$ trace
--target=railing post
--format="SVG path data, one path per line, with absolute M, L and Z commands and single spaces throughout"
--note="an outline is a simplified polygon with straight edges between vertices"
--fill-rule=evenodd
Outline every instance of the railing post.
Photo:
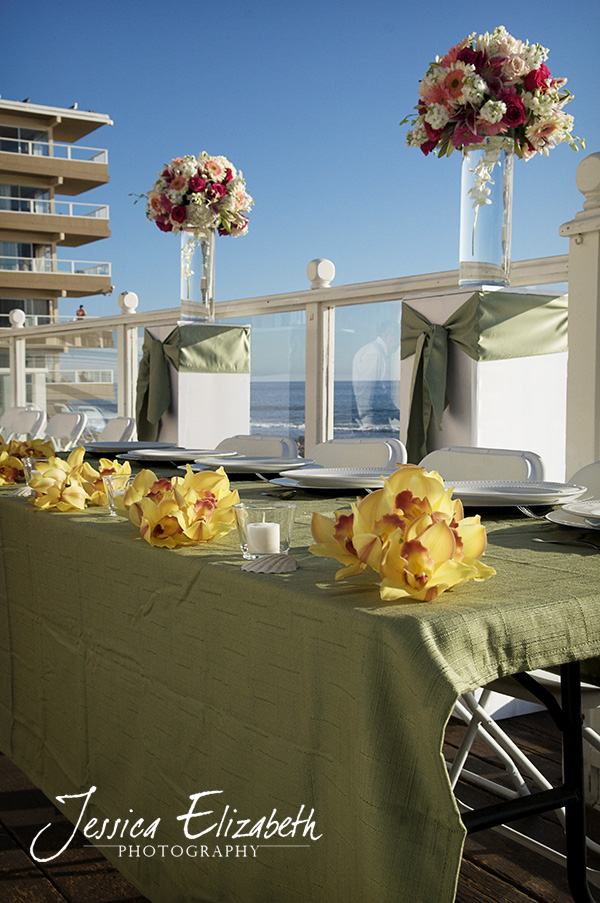
M 9 360 L 10 382 L 10 406 L 26 406 L 26 377 L 25 373 L 26 357 L 26 342 L 24 338 L 18 337 L 18 330 L 23 328 L 26 316 L 23 310 L 13 309 L 9 314 L 9 319 L 12 327 L 15 331 L 15 335 L 9 338 Z
M 576 175 L 577 188 L 586 196 L 582 211 L 576 214 L 575 218 L 560 227 L 560 234 L 569 238 L 569 297 L 567 405 L 566 471 L 567 478 L 582 467 L 600 459 L 600 152 L 588 156 L 579 164 Z
M 317 444 L 333 437 L 334 395 L 334 344 L 335 308 L 320 301 L 312 302 L 308 301 L 306 305 L 305 393 L 305 452 Z M 319 259 L 308 262 L 307 274 L 311 282 L 311 289 L 328 288 L 335 274 L 334 263 L 325 259 Z
M 137 325 L 124 324 L 117 326 L 118 373 L 117 380 L 117 411 L 119 416 L 135 417 L 137 375 L 138 365 L 137 356 L 138 352 Z M 138 304 L 138 296 L 133 292 L 126 291 L 119 294 L 118 301 L 122 314 L 135 314 Z

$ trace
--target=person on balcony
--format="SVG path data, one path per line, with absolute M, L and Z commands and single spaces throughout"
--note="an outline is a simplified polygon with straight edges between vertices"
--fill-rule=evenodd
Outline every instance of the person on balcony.
M 81 304 L 76 313 L 76 317 L 79 318 L 84 318 L 88 315 L 87 314 L 83 306 Z

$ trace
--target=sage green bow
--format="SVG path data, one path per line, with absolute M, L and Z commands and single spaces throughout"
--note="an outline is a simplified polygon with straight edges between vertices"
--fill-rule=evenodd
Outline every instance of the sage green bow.
M 401 333 L 401 359 L 415 355 L 412 377 L 410 407 L 406 444 L 409 462 L 418 463 L 427 453 L 427 438 L 432 416 L 438 431 L 441 427 L 443 413 L 447 405 L 447 383 L 448 341 L 452 342 L 475 361 L 488 361 L 567 351 L 567 295 L 554 296 L 504 291 L 476 292 L 441 325 L 432 323 L 421 313 L 406 304 L 402 304 Z
M 137 384 L 136 418 L 138 438 L 144 441 L 156 441 L 159 435 L 161 419 L 171 405 L 171 386 L 169 372 L 169 363 L 178 371 L 198 373 L 250 373 L 250 327 L 225 326 L 213 324 L 187 325 L 175 327 L 164 341 L 153 337 L 148 330 L 144 330 L 144 339 Z

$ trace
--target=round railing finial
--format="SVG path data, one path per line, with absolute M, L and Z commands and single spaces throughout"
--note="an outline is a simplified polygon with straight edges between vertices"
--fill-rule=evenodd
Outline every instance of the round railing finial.
M 600 152 L 596 152 L 585 157 L 578 166 L 576 173 L 576 182 L 578 190 L 587 198 L 583 205 L 584 209 L 588 210 L 600 207 Z
M 20 309 L 12 309 L 9 314 L 9 319 L 11 326 L 17 328 L 21 328 L 25 325 L 26 315 L 24 311 Z
M 137 294 L 131 291 L 124 291 L 119 294 L 118 301 L 120 307 L 123 314 L 135 313 L 139 302 Z
M 314 259 L 309 262 L 307 266 L 307 275 L 311 283 L 311 289 L 316 289 L 329 287 L 335 275 L 335 267 L 332 261 L 325 259 Z

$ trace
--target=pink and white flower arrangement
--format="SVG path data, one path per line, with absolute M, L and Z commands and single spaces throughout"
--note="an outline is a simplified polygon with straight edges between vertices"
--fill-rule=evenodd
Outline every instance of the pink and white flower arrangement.
M 567 79 L 553 78 L 545 63 L 549 51 L 539 44 L 524 43 L 510 35 L 501 25 L 491 33 L 475 37 L 475 32 L 431 63 L 418 88 L 419 101 L 415 118 L 406 117 L 401 124 L 409 122 L 412 127 L 407 134 L 407 145 L 420 148 L 426 156 L 432 151 L 439 156 L 448 155 L 455 149 L 478 145 L 491 136 L 501 136 L 511 140 L 516 154 L 526 160 L 538 153 L 546 154 L 559 143 L 567 142 L 574 150 L 578 150 L 577 141 L 583 147 L 584 141 L 572 136 L 573 118 L 562 109 L 573 98 L 569 91 L 563 89 Z
M 177 233 L 183 230 L 203 235 L 214 229 L 221 235 L 246 235 L 248 228 L 248 213 L 253 203 L 251 196 L 247 194 L 243 175 L 224 156 L 209 156 L 205 151 L 197 157 L 190 155 L 173 159 L 160 171 L 152 189 L 147 196 L 146 217 L 155 223 L 161 231 Z

